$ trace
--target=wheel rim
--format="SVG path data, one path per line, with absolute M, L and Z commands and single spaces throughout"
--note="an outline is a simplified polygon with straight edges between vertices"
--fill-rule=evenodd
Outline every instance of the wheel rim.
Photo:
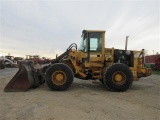
M 113 74 L 112 79 L 113 83 L 117 85 L 123 85 L 126 81 L 126 76 L 123 72 L 119 71 L 117 71 Z
M 52 76 L 52 82 L 57 85 L 63 85 L 66 81 L 66 74 L 62 71 L 57 71 L 53 73 Z

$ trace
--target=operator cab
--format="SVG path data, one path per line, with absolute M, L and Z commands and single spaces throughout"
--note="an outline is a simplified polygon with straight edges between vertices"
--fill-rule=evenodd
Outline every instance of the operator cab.
M 83 30 L 82 32 L 82 36 L 81 36 L 82 38 L 80 47 L 79 51 L 80 50 L 84 52 L 102 52 L 102 32 L 100 31 L 101 32 L 97 31 L 91 31 Z
M 82 36 L 81 44 L 79 50 L 85 53 L 86 53 L 87 61 L 90 62 L 94 60 L 98 60 L 98 61 L 100 60 L 101 61 L 102 54 L 104 51 L 104 39 L 105 31 L 100 31 L 88 30 L 84 30 L 83 29 L 82 34 L 81 38 Z

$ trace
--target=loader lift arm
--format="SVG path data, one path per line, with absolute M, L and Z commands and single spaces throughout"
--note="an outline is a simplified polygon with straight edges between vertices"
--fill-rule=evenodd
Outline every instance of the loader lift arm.
M 61 62 L 59 61 L 61 60 L 68 55 L 70 50 L 73 48 L 75 48 L 77 51 L 77 44 L 73 43 L 67 48 L 67 50 L 55 59 L 54 58 L 51 62 L 52 64 L 57 63 Z

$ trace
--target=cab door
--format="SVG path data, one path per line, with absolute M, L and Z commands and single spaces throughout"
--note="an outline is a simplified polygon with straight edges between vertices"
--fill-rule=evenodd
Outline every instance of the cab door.
M 103 40 L 103 33 L 101 32 L 92 32 L 88 33 L 88 44 L 87 42 L 88 46 L 87 44 L 88 48 L 87 52 L 88 56 L 87 54 L 88 62 L 95 62 L 97 61 L 102 62 L 102 56 L 103 48 L 102 50 L 103 46 L 103 43 L 104 45 Z

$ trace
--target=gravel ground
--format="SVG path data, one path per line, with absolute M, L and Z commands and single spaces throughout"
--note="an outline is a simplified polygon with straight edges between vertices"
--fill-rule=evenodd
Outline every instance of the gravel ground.
M 160 120 L 160 75 L 153 75 L 146 78 L 142 78 L 138 81 L 134 81 L 130 89 L 125 92 L 111 92 L 106 89 L 100 82 L 86 81 L 75 78 L 73 83 L 71 87 L 66 91 L 58 92 L 54 91 L 50 91 L 45 84 L 44 84 L 39 87 L 35 89 L 31 89 L 26 92 L 4 92 L 3 90 L 6 85 L 18 70 L 18 68 L 8 68 L 4 69 L 0 69 L 0 120 Z

